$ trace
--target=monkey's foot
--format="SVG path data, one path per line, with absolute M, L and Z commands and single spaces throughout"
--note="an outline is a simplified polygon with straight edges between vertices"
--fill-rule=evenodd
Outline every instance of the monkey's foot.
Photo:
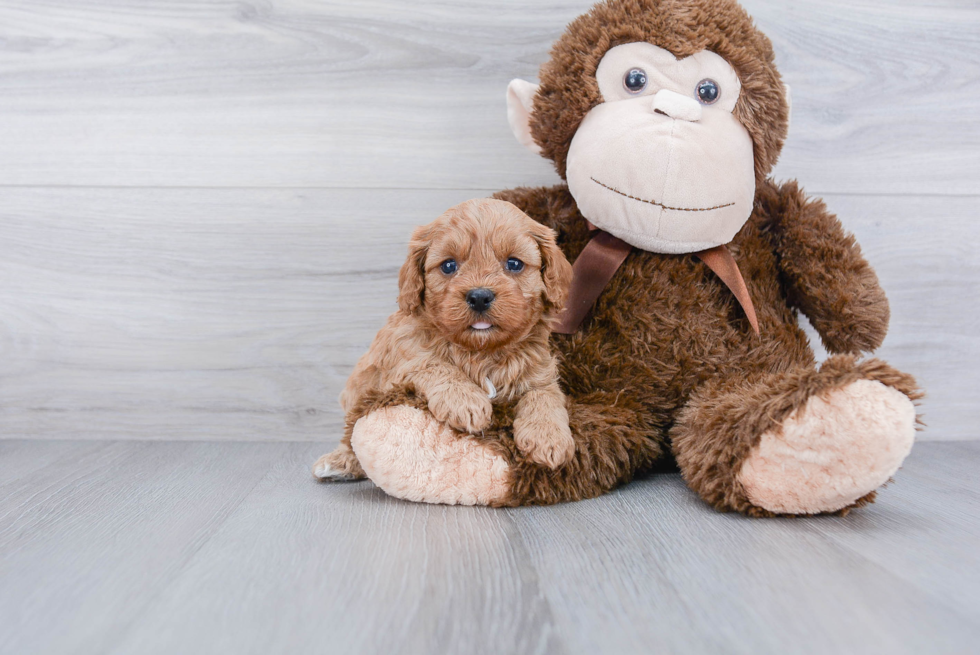
M 418 502 L 469 505 L 498 505 L 504 502 L 511 488 L 510 470 L 506 460 L 472 438 L 458 433 L 437 421 L 426 411 L 403 405 L 397 405 L 376 410 L 358 420 L 353 429 L 351 444 L 364 471 L 373 482 L 391 496 Z
M 916 415 L 913 403 L 905 394 L 880 382 L 866 379 L 856 381 L 822 396 L 812 396 L 778 427 L 763 434 L 758 445 L 744 462 L 738 477 L 750 501 L 757 506 L 776 513 L 811 514 L 836 511 L 852 504 L 881 486 L 896 472 L 911 449 L 914 439 Z

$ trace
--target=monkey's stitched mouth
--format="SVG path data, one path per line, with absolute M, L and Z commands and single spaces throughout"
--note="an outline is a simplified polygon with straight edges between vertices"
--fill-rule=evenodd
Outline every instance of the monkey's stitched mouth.
M 733 202 L 729 203 L 707 208 L 691 208 L 671 207 L 659 202 L 638 198 L 618 190 L 603 183 L 592 177 L 591 180 L 597 184 L 615 193 L 633 200 L 675 211 L 696 212 L 702 212 L 715 210 L 732 206 L 736 203 Z

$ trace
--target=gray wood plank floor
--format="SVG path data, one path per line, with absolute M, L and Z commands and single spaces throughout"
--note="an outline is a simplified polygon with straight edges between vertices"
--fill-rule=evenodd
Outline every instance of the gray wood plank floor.
M 0 440 L 0 652 L 6 653 L 532 653 L 865 653 L 974 653 L 980 636 L 980 485 L 974 473 L 980 464 L 980 443 L 921 443 L 877 503 L 845 518 L 754 520 L 711 512 L 672 474 L 655 475 L 596 500 L 552 507 L 505 510 L 418 505 L 388 498 L 369 483 L 317 484 L 306 469 L 321 447 L 306 443 L 158 442 Z

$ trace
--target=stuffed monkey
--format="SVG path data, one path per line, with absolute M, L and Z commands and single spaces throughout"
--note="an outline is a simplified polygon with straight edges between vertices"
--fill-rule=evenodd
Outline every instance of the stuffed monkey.
M 552 161 L 566 184 L 548 188 L 520 188 L 495 194 L 559 233 L 559 244 L 575 267 L 571 296 L 551 342 L 562 358 L 561 374 L 576 451 L 555 469 L 529 461 L 513 446 L 511 409 L 498 406 L 492 427 L 476 435 L 459 434 L 438 423 L 412 395 L 374 399 L 348 428 L 353 448 L 367 476 L 392 495 L 417 501 L 505 506 L 554 503 L 598 496 L 641 474 L 675 461 L 689 487 L 714 508 L 754 516 L 841 513 L 874 500 L 875 491 L 895 473 L 912 447 L 917 420 L 913 402 L 919 395 L 913 378 L 876 359 L 858 358 L 882 344 L 889 319 L 888 300 L 855 241 L 819 200 L 809 199 L 795 182 L 780 184 L 768 179 L 787 134 L 788 96 L 775 67 L 771 43 L 733 0 L 606 0 L 570 24 L 540 71 L 540 86 L 515 79 L 507 89 L 508 119 L 519 142 Z M 798 311 L 807 315 L 832 356 L 819 367 L 797 319 Z

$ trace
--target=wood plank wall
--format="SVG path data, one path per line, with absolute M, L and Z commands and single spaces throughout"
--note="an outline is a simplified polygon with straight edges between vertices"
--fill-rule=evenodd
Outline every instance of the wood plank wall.
M 359 1 L 91 0 L 4 0 L 0 5 L 0 438 L 335 440 L 341 423 L 336 397 L 350 369 L 394 305 L 395 279 L 410 230 L 457 202 L 512 186 L 557 183 L 553 169 L 518 146 L 507 128 L 503 96 L 510 78 L 532 79 L 564 25 L 591 4 L 583 0 Z M 927 390 L 924 439 L 974 439 L 980 414 L 980 227 L 980 7 L 973 1 L 868 0 L 864 2 L 753 0 L 744 3 L 775 44 L 778 63 L 793 92 L 793 125 L 776 178 L 798 178 L 812 194 L 822 196 L 860 240 L 892 299 L 893 327 L 879 355 L 918 376 Z

